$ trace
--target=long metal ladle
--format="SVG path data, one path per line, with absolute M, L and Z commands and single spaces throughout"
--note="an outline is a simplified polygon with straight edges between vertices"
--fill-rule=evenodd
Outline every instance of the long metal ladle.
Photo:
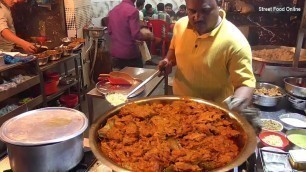
M 149 77 L 136 87 L 127 95 L 127 99 L 128 98 L 133 94 L 139 89 L 150 81 L 157 76 L 159 76 L 157 75 L 161 72 L 158 70 L 155 72 Z

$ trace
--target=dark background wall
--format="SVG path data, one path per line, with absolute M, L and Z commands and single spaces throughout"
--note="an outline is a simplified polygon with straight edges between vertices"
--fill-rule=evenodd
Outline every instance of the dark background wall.
M 67 35 L 65 24 L 64 4 L 62 0 L 55 0 L 51 3 L 51 10 L 46 7 L 42 7 L 37 4 L 35 0 L 29 0 L 25 3 L 16 4 L 13 8 L 12 11 L 13 18 L 17 35 L 29 41 L 33 42 L 29 37 L 38 36 L 46 36 L 48 40 L 53 41 L 45 44 L 51 48 L 61 45 L 61 38 L 66 37 Z M 50 5 L 50 4 L 45 4 L 45 6 Z
M 304 3 L 305 0 L 224 0 L 229 4 L 226 18 L 238 26 L 248 26 L 249 30 L 248 39 L 251 45 L 274 45 L 295 46 L 297 34 L 302 16 Z M 54 0 L 55 2 L 52 6 L 51 10 L 37 6 L 36 0 L 28 0 L 27 3 L 16 5 L 12 11 L 16 29 L 18 35 L 24 38 L 28 39 L 32 36 L 46 35 L 48 39 L 52 40 L 51 47 L 60 45 L 60 39 L 66 36 L 65 22 L 65 18 L 63 0 Z M 301 8 L 301 11 L 297 12 L 265 12 L 259 11 L 259 7 L 264 7 L 268 8 L 273 6 L 282 7 L 292 7 Z M 221 6 L 222 0 L 218 0 Z
M 227 19 L 234 23 L 235 25 L 240 26 L 245 25 L 249 26 L 249 35 L 248 39 L 251 45 L 276 45 L 295 46 L 296 42 L 297 33 L 300 25 L 301 19 L 303 12 L 304 0 L 239 0 L 228 0 L 229 4 L 229 8 L 227 14 Z M 275 11 L 269 12 L 258 11 L 261 6 L 266 8 L 273 7 L 293 7 L 300 8 L 302 11 L 288 12 L 290 11 L 279 12 Z

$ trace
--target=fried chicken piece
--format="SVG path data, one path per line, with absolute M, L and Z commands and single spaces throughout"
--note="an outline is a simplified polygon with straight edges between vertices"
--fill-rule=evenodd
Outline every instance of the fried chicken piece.
M 194 165 L 189 163 L 181 162 L 176 162 L 174 165 L 174 170 L 177 171 L 184 171 L 188 172 L 193 171 L 201 171 L 201 169 L 198 165 Z

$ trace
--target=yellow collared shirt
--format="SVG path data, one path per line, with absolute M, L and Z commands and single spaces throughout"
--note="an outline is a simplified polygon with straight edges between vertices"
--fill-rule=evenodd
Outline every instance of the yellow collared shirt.
M 226 98 L 231 95 L 233 95 L 234 89 L 242 86 L 255 87 L 256 81 L 252 69 L 252 55 L 250 46 L 247 40 L 237 27 L 235 26 L 225 18 L 225 12 L 221 10 L 220 15 L 222 19 L 221 23 L 212 31 L 203 35 L 200 35 L 192 29 L 188 28 L 188 17 L 185 17 L 176 22 L 173 32 L 173 37 L 171 42 L 170 49 L 173 49 L 175 52 L 177 67 L 173 83 L 173 90 L 175 95 L 189 96 L 202 98 L 204 99 L 213 101 L 219 104 Z

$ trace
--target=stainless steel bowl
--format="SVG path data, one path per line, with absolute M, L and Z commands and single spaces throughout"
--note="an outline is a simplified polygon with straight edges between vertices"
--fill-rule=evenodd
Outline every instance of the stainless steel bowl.
M 233 119 L 237 121 L 238 126 L 243 136 L 237 139 L 241 149 L 239 155 L 228 164 L 220 168 L 213 170 L 214 171 L 227 171 L 242 164 L 255 150 L 257 142 L 256 137 L 254 130 L 250 124 L 241 116 L 237 114 L 233 113 L 210 102 L 206 101 L 202 99 L 194 98 L 183 97 L 171 96 L 158 96 L 154 97 L 144 98 L 134 100 L 129 102 L 115 107 L 99 117 L 95 122 L 95 123 L 91 125 L 89 136 L 90 146 L 94 154 L 99 161 L 109 167 L 113 170 L 123 172 L 128 170 L 120 166 L 109 158 L 108 156 L 101 151 L 99 137 L 97 132 L 100 128 L 106 124 L 107 119 L 115 115 L 120 111 L 122 107 L 127 106 L 125 105 L 134 103 L 139 104 L 150 104 L 157 103 L 168 104 L 174 101 L 190 100 L 196 102 L 210 106 L 214 107 L 221 110 L 227 114 Z
M 277 104 L 282 98 L 286 96 L 286 94 L 284 90 L 278 86 L 269 83 L 265 83 L 260 82 L 256 83 L 256 89 L 265 88 L 267 89 L 276 88 L 280 90 L 282 94 L 281 96 L 271 96 L 256 94 L 254 92 L 253 97 L 253 103 L 257 105 L 268 107 L 272 107 L 277 105 Z
M 41 54 L 35 54 L 35 56 L 37 59 L 39 66 L 42 66 L 47 64 L 49 60 L 49 56 L 50 57 L 48 54 L 44 53 L 39 53 Z
M 285 84 L 285 90 L 290 94 L 294 96 L 296 96 L 302 98 L 306 98 L 306 78 L 304 77 L 286 77 L 288 78 L 284 78 L 283 80 Z
M 62 48 L 63 52 L 63 56 L 70 56 L 72 54 L 73 50 L 73 48 L 67 46 L 63 46 Z
M 59 60 L 61 58 L 63 53 L 62 50 L 56 49 L 58 50 L 47 50 L 46 53 L 51 56 L 50 57 L 49 59 L 53 61 Z

